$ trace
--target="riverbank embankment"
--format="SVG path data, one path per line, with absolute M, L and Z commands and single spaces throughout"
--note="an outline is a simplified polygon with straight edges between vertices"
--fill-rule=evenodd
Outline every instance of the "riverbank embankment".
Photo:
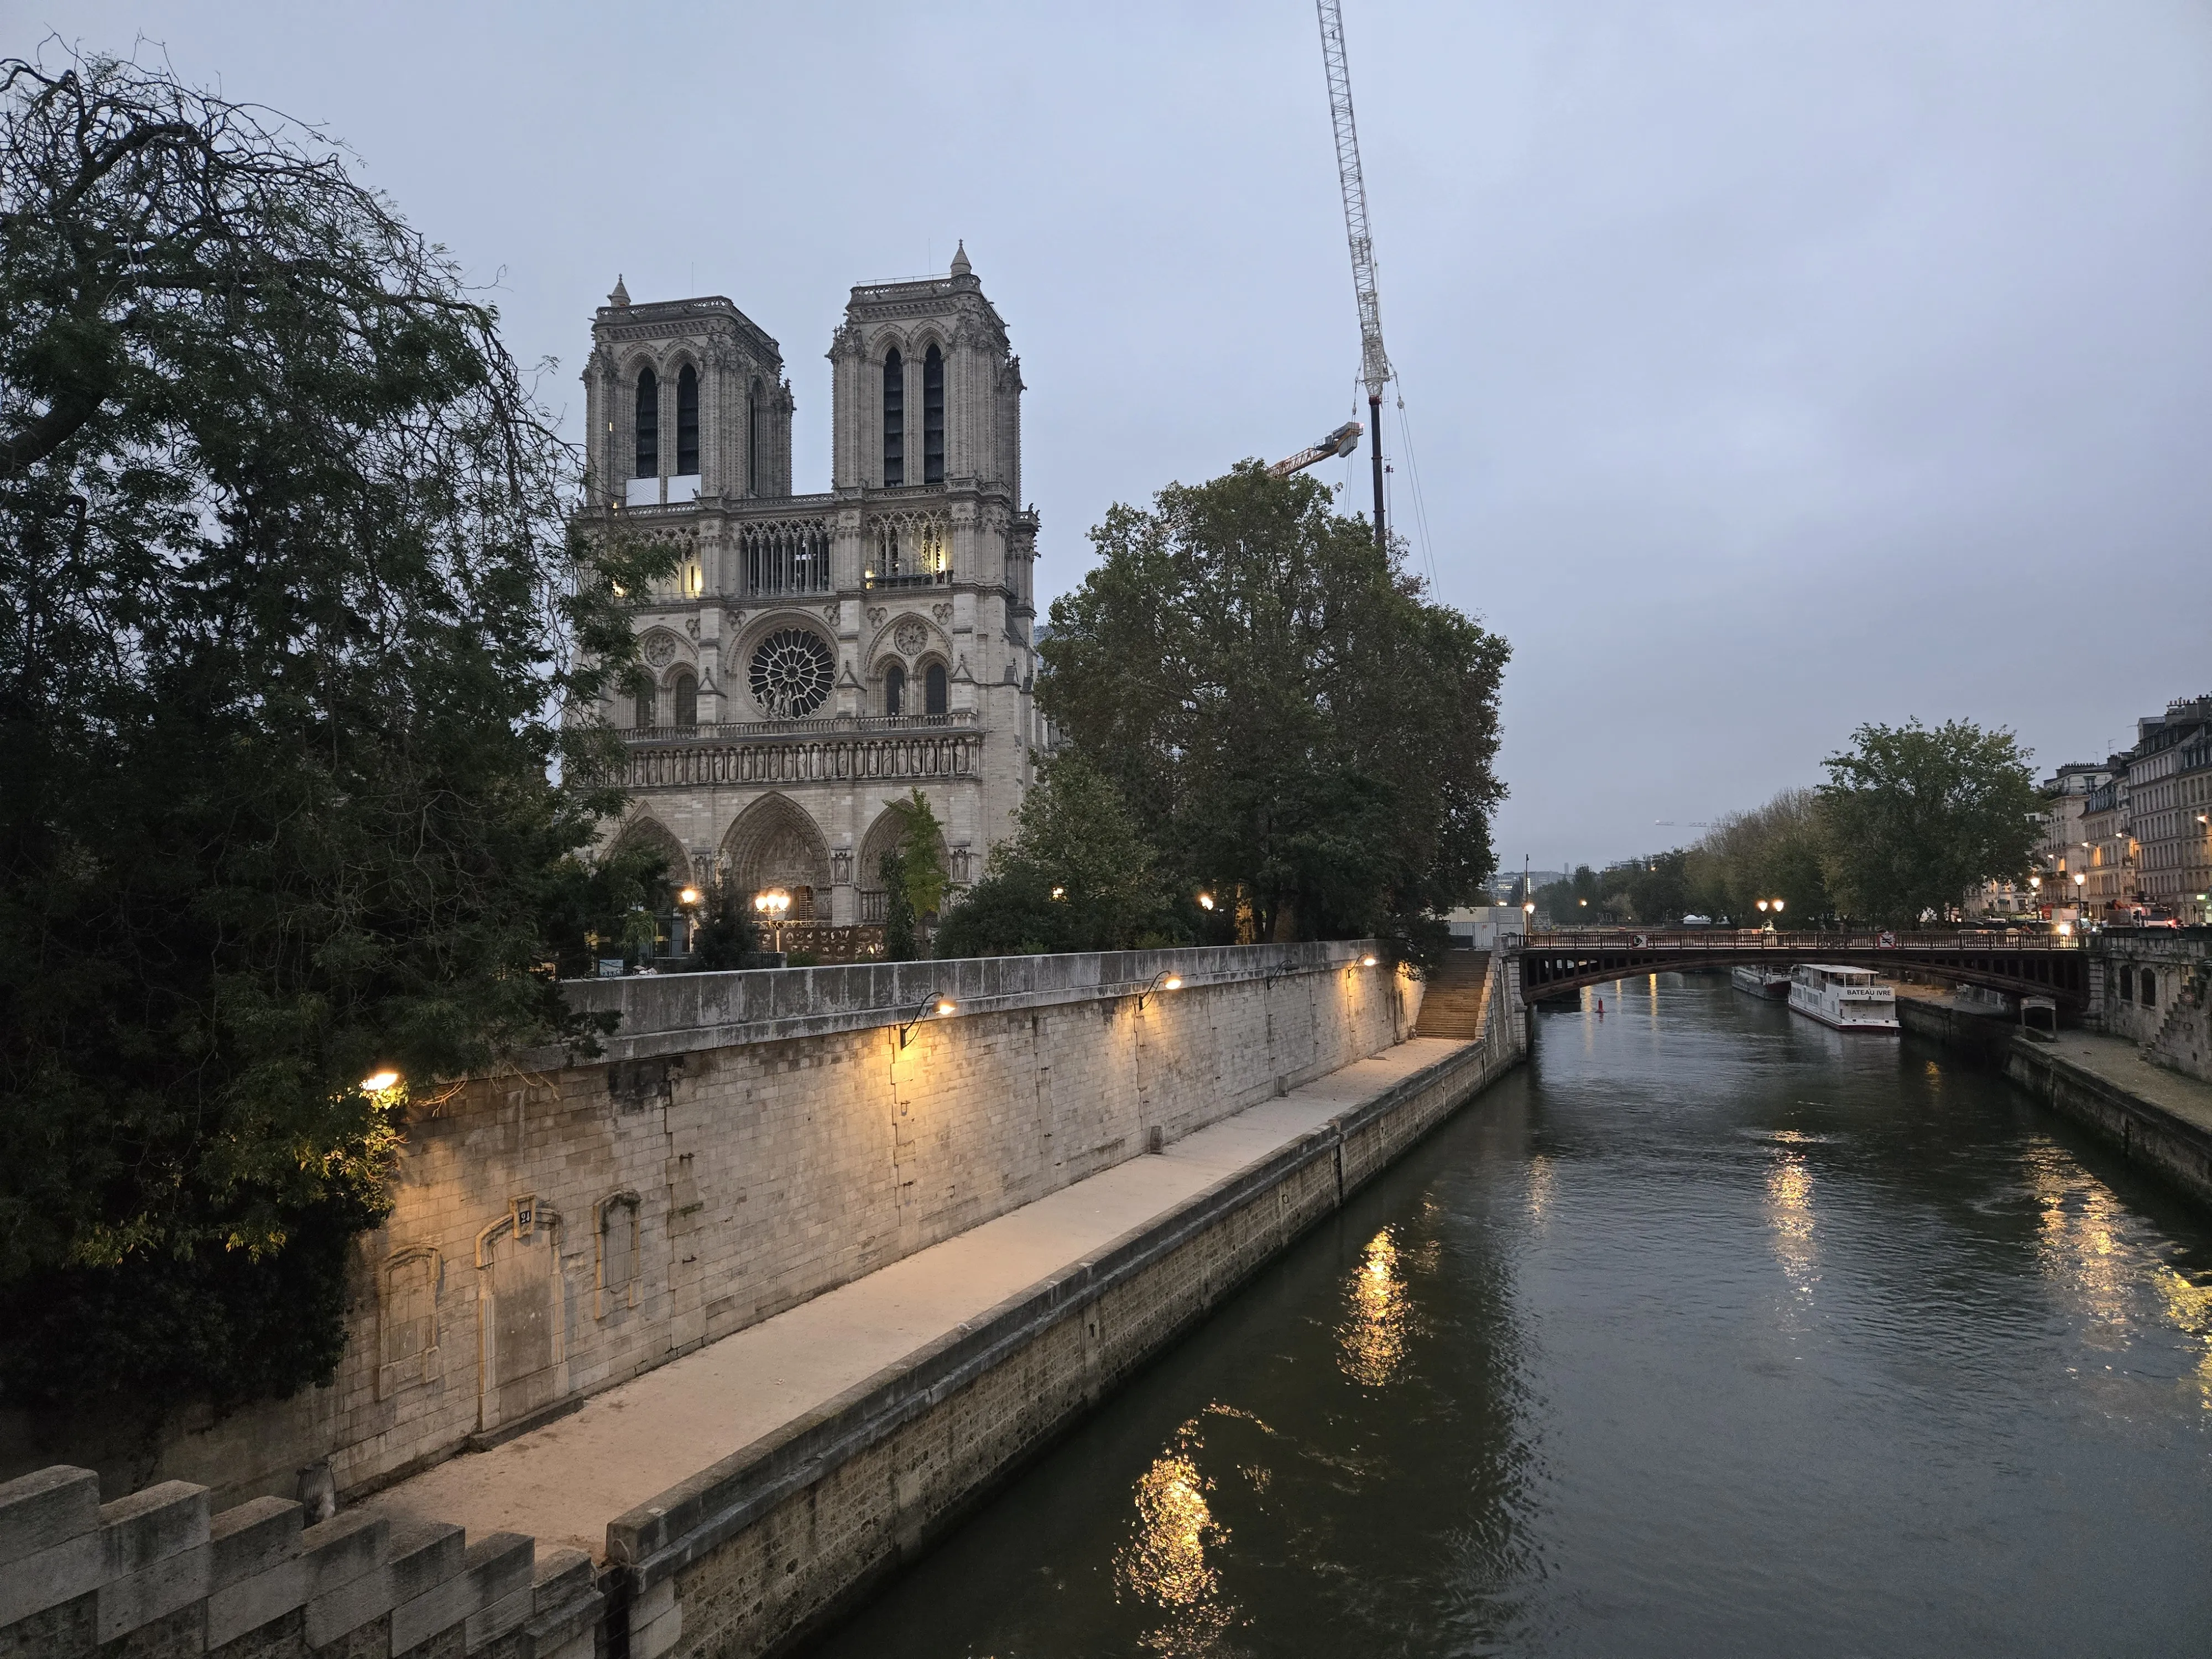
M 2048 1038 L 2023 1035 L 2013 1019 L 1965 1006 L 1954 997 L 1926 987 L 1899 985 L 1897 1005 L 1903 1028 L 1989 1060 L 2039 1101 L 2092 1129 L 2197 1200 L 2212 1205 L 2212 1085 L 2151 1062 L 2127 1037 L 2069 1029 Z
M 483 1454 L 444 1463 L 374 1499 L 374 1510 L 460 1521 L 472 1534 L 512 1530 L 589 1547 L 599 1560 L 611 1635 L 636 1659 L 671 1653 L 763 1654 L 821 1625 L 951 1524 L 1361 1184 L 1523 1055 L 1521 1020 L 1499 1018 L 1476 1042 L 1415 1038 L 925 1249 L 588 1401 L 575 1413 Z

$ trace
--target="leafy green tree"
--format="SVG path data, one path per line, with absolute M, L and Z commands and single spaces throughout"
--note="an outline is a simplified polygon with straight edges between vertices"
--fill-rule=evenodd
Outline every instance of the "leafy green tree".
M 759 948 L 757 927 L 746 910 L 744 896 L 730 879 L 720 879 L 708 890 L 701 921 L 694 934 L 693 949 L 697 965 L 703 971 L 724 971 L 743 968 L 746 957 Z
M 1942 915 L 1985 880 L 2022 878 L 2032 864 L 2041 805 L 2026 751 L 2011 732 L 1955 720 L 1930 729 L 1915 720 L 1897 727 L 1869 723 L 1856 729 L 1852 749 L 1823 762 L 1831 777 L 1818 791 L 1826 836 L 1827 876 L 1838 908 L 1846 915 L 1895 926 L 1912 926 L 1929 915 Z
M 1176 931 L 1153 849 L 1142 838 L 1133 816 L 1111 781 L 1078 753 L 1056 756 L 1017 811 L 1017 833 L 994 850 L 983 877 L 945 916 L 938 941 L 939 954 L 953 956 L 1126 949 Z
M 1080 756 L 1113 784 L 1178 888 L 1237 894 L 1261 938 L 1290 939 L 1392 933 L 1432 951 L 1442 927 L 1425 917 L 1474 896 L 1493 866 L 1488 816 L 1503 793 L 1492 770 L 1497 743 L 1497 691 L 1506 646 L 1456 611 L 1428 602 L 1396 550 L 1378 550 L 1367 525 L 1332 510 L 1328 492 L 1311 477 L 1278 478 L 1247 462 L 1218 480 L 1161 490 L 1149 512 L 1117 504 L 1091 534 L 1101 559 L 1078 590 L 1054 601 L 1039 699 Z
M 908 799 L 885 801 L 898 823 L 899 885 L 912 914 L 919 919 L 939 911 L 949 878 L 944 863 L 942 828 L 929 801 L 917 786 Z
M 878 871 L 885 886 L 884 957 L 890 961 L 916 960 L 920 953 L 915 915 L 906 877 L 904 854 L 896 848 L 880 856 Z
M 498 338 L 495 316 L 320 137 L 126 63 L 0 64 L 0 1389 L 11 1401 L 234 1402 L 329 1377 L 341 1352 L 348 1240 L 379 1217 L 399 1115 L 523 1047 L 592 1035 L 566 1013 L 546 969 L 610 896 L 584 851 L 618 795 L 591 710 L 630 648 L 616 592 L 669 567 L 666 550 L 586 549 L 566 529 L 571 461 Z M 389 1068 L 404 1081 L 371 1091 L 363 1079 Z
M 1779 925 L 1813 926 L 1832 913 L 1834 907 L 1826 883 L 1827 834 L 1821 800 L 1814 790 L 1800 788 L 1782 791 L 1759 809 L 1725 816 L 1691 853 L 1689 865 L 1692 903 L 1715 915 L 1726 915 L 1740 925 L 1755 925 L 1768 918 L 1757 908 L 1759 899 L 1784 901 Z

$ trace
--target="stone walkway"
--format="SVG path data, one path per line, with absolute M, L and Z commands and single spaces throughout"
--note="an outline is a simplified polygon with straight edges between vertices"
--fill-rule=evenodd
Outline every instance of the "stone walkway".
M 2037 1045 L 2057 1058 L 2198 1128 L 2212 1133 L 2212 1085 L 2144 1060 L 2136 1043 L 2124 1038 L 2063 1030 L 2052 1043 Z
M 541 1550 L 570 1545 L 603 1559 L 607 1522 L 798 1417 L 809 1413 L 1011 1297 L 1176 1209 L 1225 1178 L 1464 1045 L 1455 1041 L 1415 1038 L 1170 1145 L 1162 1154 L 1139 1157 L 908 1257 L 588 1400 L 577 1412 L 486 1452 L 458 1456 L 367 1500 L 362 1507 L 463 1524 L 472 1539 L 504 1530 L 534 1535 Z

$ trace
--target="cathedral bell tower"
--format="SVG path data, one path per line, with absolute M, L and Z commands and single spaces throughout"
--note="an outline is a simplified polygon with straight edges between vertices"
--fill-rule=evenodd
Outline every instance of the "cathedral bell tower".
M 634 305 L 620 277 L 592 326 L 593 348 L 582 373 L 586 392 L 588 484 L 594 504 L 638 507 L 689 501 L 702 496 L 738 500 L 790 495 L 793 398 L 783 375 L 779 344 L 725 297 L 712 296 Z

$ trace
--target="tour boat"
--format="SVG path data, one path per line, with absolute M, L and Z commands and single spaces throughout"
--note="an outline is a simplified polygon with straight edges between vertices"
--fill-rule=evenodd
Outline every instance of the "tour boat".
M 1899 1030 L 1894 988 L 1881 982 L 1872 969 L 1808 963 L 1795 968 L 1789 995 L 1789 1006 L 1838 1030 L 1891 1031 Z
M 1753 995 L 1778 1000 L 1784 1000 L 1789 996 L 1792 981 L 1788 973 L 1779 969 L 1765 966 L 1745 964 L 1732 969 L 1732 981 L 1736 988 Z

